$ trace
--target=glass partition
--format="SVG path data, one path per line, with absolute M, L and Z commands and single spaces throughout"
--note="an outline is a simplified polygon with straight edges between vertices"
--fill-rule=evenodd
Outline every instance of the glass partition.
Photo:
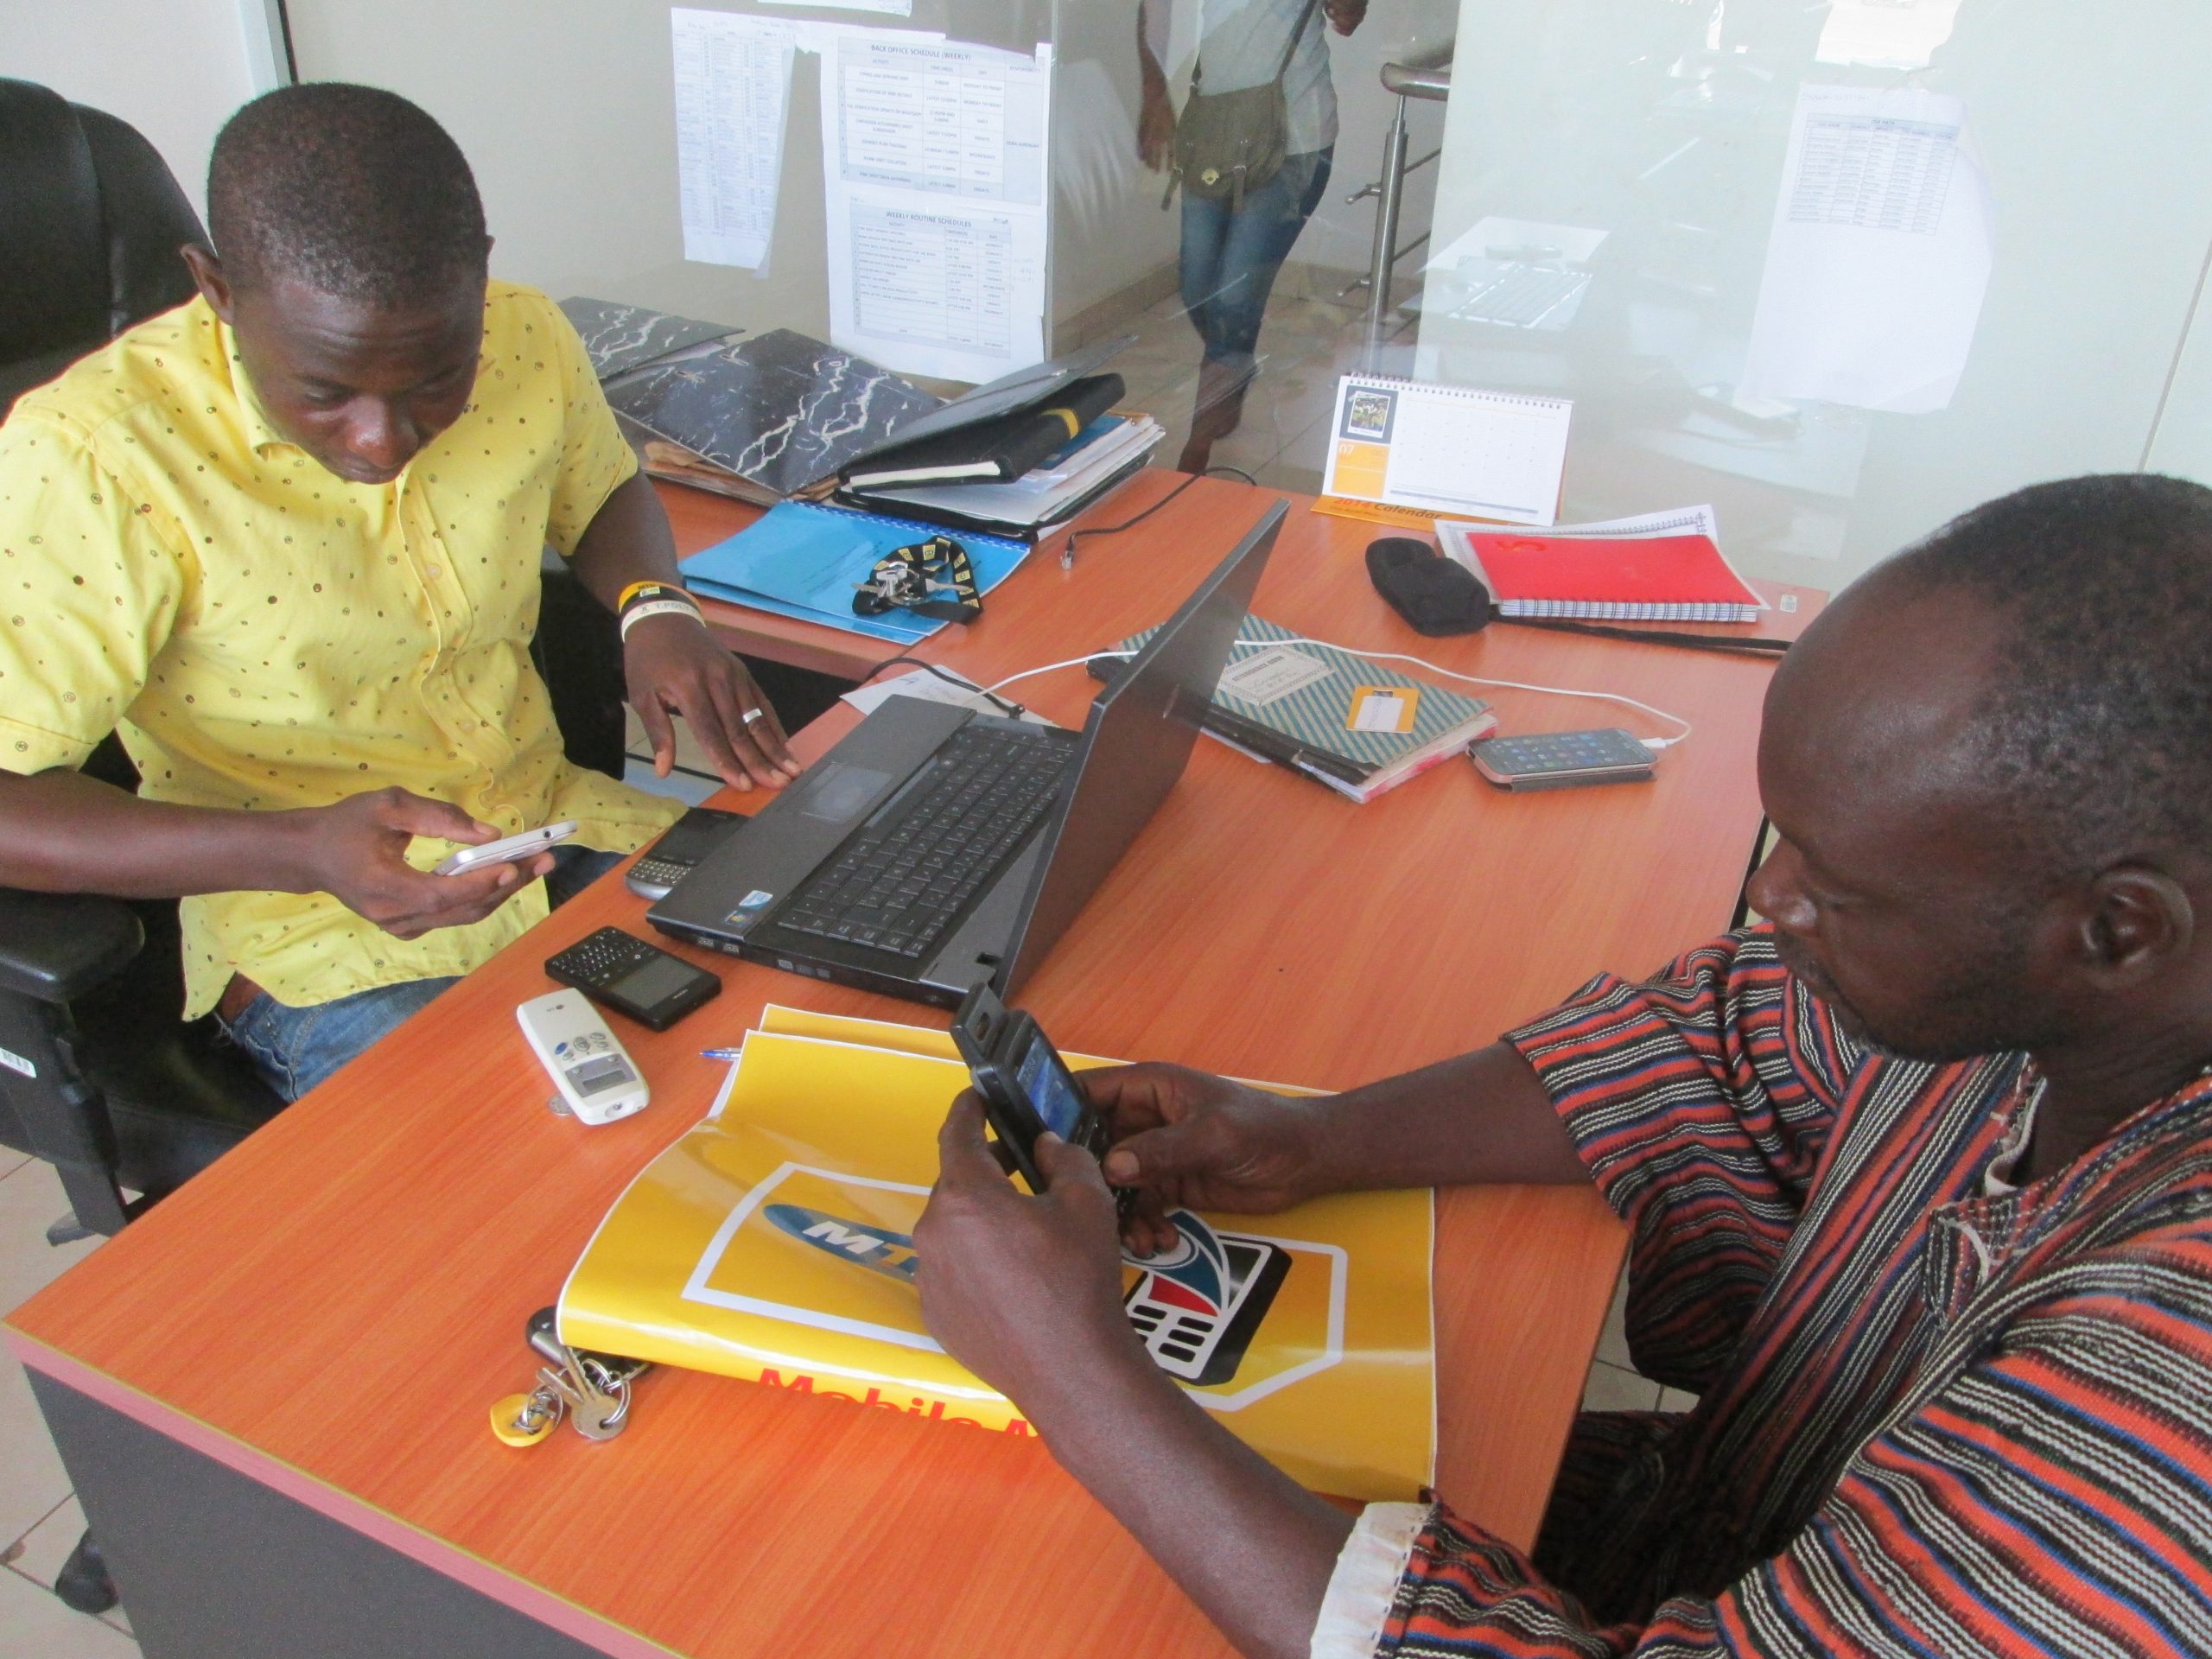
M 1748 570 L 1832 588 L 1960 510 L 2036 479 L 2154 464 L 2202 473 L 2212 461 L 2212 351 L 2183 351 L 2212 242 L 2212 114 L 2194 68 L 2212 48 L 2212 11 L 2183 0 L 2125 0 L 2096 8 L 2046 0 L 1585 0 L 1540 6 L 1465 0 L 1417 361 L 1423 375 L 1575 399 L 1562 517 L 1571 522 L 1711 501 L 1726 551 Z
M 2185 0 L 1575 0 L 1531 6 L 1504 0 L 1324 0 L 1291 53 L 1305 0 L 873 0 L 674 8 L 652 0 L 287 0 L 301 73 L 389 85 L 423 103 L 456 133 L 480 173 L 497 240 L 494 270 L 549 289 L 835 341 L 940 393 L 1020 359 L 1123 334 L 1127 401 L 1161 421 L 1160 461 L 1237 467 L 1273 485 L 1317 488 L 1335 376 L 1358 365 L 1491 387 L 1564 393 L 1576 400 L 1562 516 L 1571 521 L 1712 500 L 1729 551 L 1754 570 L 1831 588 L 1956 510 L 2030 479 L 2098 468 L 2212 467 L 2212 347 L 2188 342 L 2212 234 L 2212 110 L 2191 73 L 2212 48 L 2212 11 Z M 1283 66 L 1287 158 L 1243 200 L 1166 195 L 1168 119 L 1190 118 L 1190 98 L 1262 83 Z M 1381 172 L 1402 111 L 1404 175 L 1389 301 L 1369 315 Z M 1449 104 L 1385 88 L 1440 65 Z

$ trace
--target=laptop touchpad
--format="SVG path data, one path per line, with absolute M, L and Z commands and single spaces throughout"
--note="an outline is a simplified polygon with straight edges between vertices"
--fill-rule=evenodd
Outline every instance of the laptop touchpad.
M 818 763 L 813 785 L 799 807 L 806 817 L 827 822 L 843 822 L 862 815 L 892 779 L 889 773 L 846 763 L 826 761 Z

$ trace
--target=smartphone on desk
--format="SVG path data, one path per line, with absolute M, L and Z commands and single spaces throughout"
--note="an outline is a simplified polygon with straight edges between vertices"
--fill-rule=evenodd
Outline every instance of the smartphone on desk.
M 562 821 L 482 844 L 461 848 L 435 866 L 432 873 L 440 875 L 454 875 L 500 863 L 525 859 L 569 839 L 575 834 L 579 825 L 574 821 Z
M 1108 1127 L 1090 1107 L 1085 1092 L 1033 1019 L 1025 1012 L 1007 1010 L 988 983 L 973 988 L 963 1000 L 952 1022 L 952 1033 L 993 1129 L 1018 1171 L 1033 1191 L 1042 1194 L 1048 1186 L 1035 1160 L 1036 1141 L 1047 1130 L 1103 1159 L 1111 1142 Z M 1125 1218 L 1135 1199 L 1134 1189 L 1116 1189 L 1116 1209 Z
M 625 879 L 631 891 L 651 900 L 663 899 L 710 850 L 747 820 L 742 813 L 694 805 L 634 862 Z

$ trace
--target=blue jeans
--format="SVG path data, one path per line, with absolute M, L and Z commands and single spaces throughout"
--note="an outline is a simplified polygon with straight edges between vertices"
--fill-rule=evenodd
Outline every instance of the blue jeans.
M 1264 184 L 1247 194 L 1233 210 L 1230 198 L 1209 200 L 1183 192 L 1179 281 L 1182 302 L 1203 342 L 1205 358 L 1243 372 L 1254 360 L 1265 308 L 1276 275 L 1325 190 L 1332 166 L 1333 146 L 1291 155 Z
M 222 1021 L 226 1035 L 245 1052 L 270 1086 L 287 1101 L 296 1100 L 422 1008 L 457 980 L 448 976 L 400 982 L 302 1007 L 281 1003 L 264 991 L 254 998 L 234 1021 Z M 569 846 L 554 849 L 555 868 L 545 877 L 550 904 L 556 907 L 616 866 L 627 855 Z

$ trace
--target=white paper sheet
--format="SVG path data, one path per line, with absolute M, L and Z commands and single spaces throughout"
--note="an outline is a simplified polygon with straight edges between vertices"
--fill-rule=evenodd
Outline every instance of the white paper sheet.
M 1935 52 L 1948 41 L 1955 26 L 1961 0 L 1832 0 L 1815 52 L 1818 62 L 1905 70 L 1929 67 Z
M 1741 388 L 1753 396 L 1833 403 L 1892 412 L 1930 412 L 1948 406 L 1968 359 L 1993 262 L 1993 236 L 1988 187 L 1961 142 L 1965 111 L 1959 98 L 1927 92 L 1807 85 L 1799 93 Z
M 1048 47 L 1033 56 L 904 32 L 854 28 L 839 32 L 835 57 L 835 98 L 839 112 L 833 166 L 842 182 L 1034 207 L 1044 205 L 1046 124 L 1050 64 Z M 831 155 L 825 132 L 825 161 Z
M 765 263 L 772 237 L 779 189 L 787 96 L 796 36 L 792 23 L 780 20 L 679 8 L 671 10 L 680 199 L 685 259 L 757 269 Z
M 916 669 L 888 679 L 866 683 L 842 696 L 840 699 L 864 714 L 871 713 L 894 695 L 925 701 L 968 707 L 987 715 L 1003 715 L 1004 710 L 983 697 L 979 688 L 963 688 L 925 669 Z M 1035 712 L 1024 709 L 1020 719 L 1047 727 L 1054 723 Z
M 912 0 L 760 0 L 760 3 L 785 6 L 803 5 L 810 8 L 830 9 L 869 12 L 889 16 L 912 16 Z
M 1617 519 L 1548 527 L 1547 535 L 1557 537 L 1580 537 L 1609 538 L 1651 537 L 1694 534 L 1703 535 L 1719 545 L 1717 514 L 1710 503 L 1693 506 L 1646 513 Z
M 901 372 L 980 383 L 1042 359 L 1047 262 L 1046 194 L 1051 46 L 1040 45 L 1033 56 L 912 33 L 849 27 L 839 30 L 824 60 L 823 108 L 832 340 Z

